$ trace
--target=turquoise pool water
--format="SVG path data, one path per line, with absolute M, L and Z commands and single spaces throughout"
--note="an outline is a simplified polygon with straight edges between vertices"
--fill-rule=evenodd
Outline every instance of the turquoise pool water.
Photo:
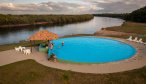
M 49 54 L 52 53 L 54 53 L 57 57 L 57 59 L 65 61 L 75 62 L 82 63 L 100 63 L 113 62 L 122 60 L 130 58 L 136 53 L 136 49 L 130 45 L 127 44 L 119 41 L 105 38 L 101 38 L 93 37 L 83 36 L 85 37 L 79 37 L 63 38 L 56 40 L 52 41 L 54 45 L 54 46 L 53 50 L 49 50 Z M 64 41 L 64 46 L 61 45 L 62 41 Z

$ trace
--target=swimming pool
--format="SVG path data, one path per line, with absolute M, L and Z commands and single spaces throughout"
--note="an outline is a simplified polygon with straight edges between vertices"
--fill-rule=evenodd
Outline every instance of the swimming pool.
M 104 38 L 100 38 L 89 36 L 85 36 L 81 37 L 77 37 L 63 38 L 56 40 L 52 41 L 52 42 L 54 45 L 53 51 L 52 49 L 49 53 L 54 53 L 56 55 L 57 59 L 65 61 L 75 62 L 80 63 L 102 63 L 113 62 L 122 60 L 130 58 L 136 53 L 136 49 L 130 45 L 116 40 Z M 60 45 L 63 43 L 61 42 L 64 42 L 64 46 Z

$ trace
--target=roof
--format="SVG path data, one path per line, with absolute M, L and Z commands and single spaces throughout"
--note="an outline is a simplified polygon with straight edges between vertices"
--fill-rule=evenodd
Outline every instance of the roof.
M 29 40 L 53 40 L 58 39 L 58 35 L 54 33 L 50 32 L 46 30 L 42 30 L 42 31 L 37 32 L 31 36 L 30 35 Z

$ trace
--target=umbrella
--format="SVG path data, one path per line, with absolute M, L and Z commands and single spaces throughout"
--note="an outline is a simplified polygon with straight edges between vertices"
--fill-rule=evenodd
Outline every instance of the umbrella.
M 42 30 L 42 31 L 37 32 L 31 36 L 30 36 L 28 40 L 31 42 L 34 41 L 41 41 L 39 40 L 44 41 L 48 41 L 58 39 L 58 35 L 54 33 L 50 32 L 46 30 Z M 32 51 L 32 48 L 31 49 Z
M 30 41 L 43 40 L 41 41 L 46 40 L 53 40 L 58 39 L 58 35 L 54 33 L 50 32 L 46 30 L 42 30 L 42 31 L 37 32 L 31 36 L 29 38 Z

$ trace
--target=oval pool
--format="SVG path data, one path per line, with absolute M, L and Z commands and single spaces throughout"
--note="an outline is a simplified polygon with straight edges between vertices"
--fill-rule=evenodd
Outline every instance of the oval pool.
M 94 37 L 85 36 L 83 37 L 77 37 L 63 38 L 56 40 L 52 41 L 54 45 L 53 51 L 52 49 L 49 53 L 54 53 L 57 57 L 57 59 L 64 61 L 74 62 L 81 63 L 100 63 L 113 62 L 122 60 L 130 58 L 136 53 L 136 49 L 130 45 L 127 44 L 116 40 L 104 38 L 100 38 Z M 61 44 L 64 40 L 64 46 L 61 45 Z

